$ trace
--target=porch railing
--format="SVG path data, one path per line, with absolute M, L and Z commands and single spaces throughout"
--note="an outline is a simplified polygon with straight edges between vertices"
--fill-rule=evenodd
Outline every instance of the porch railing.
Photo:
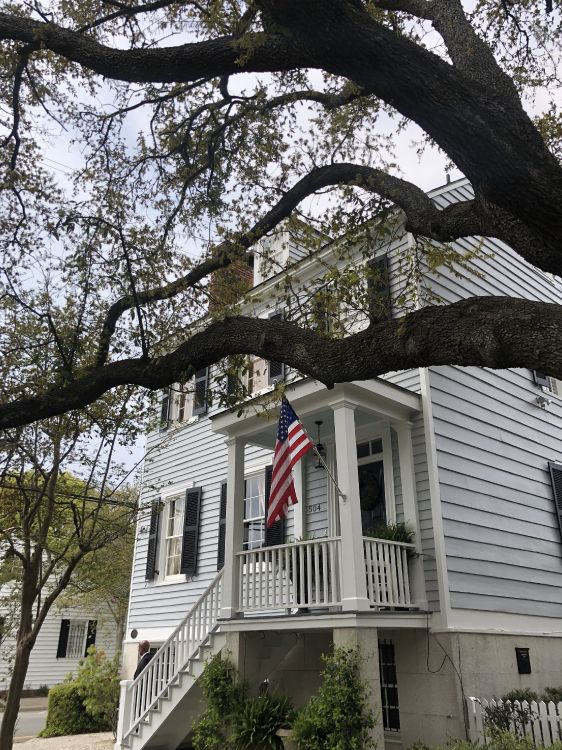
M 323 608 L 341 604 L 340 567 L 340 538 L 323 538 L 315 540 L 297 542 L 289 544 L 245 551 L 238 553 L 240 589 L 239 610 L 245 612 L 274 610 L 296 608 Z
M 412 606 L 408 570 L 408 551 L 415 549 L 415 545 L 385 540 L 363 537 L 363 543 L 368 597 L 373 607 L 407 607 Z

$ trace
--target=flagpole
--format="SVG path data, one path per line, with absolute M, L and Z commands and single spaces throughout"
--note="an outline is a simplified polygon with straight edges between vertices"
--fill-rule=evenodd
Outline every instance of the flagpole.
M 334 485 L 339 496 L 344 502 L 347 500 L 347 496 L 341 492 L 336 480 L 333 475 L 325 461 L 314 443 L 312 443 L 313 449 L 317 457 L 323 466 Z

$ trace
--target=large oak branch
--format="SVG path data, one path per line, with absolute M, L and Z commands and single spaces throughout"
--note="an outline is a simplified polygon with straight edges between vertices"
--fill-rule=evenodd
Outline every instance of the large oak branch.
M 534 237 L 522 222 L 510 221 L 505 223 L 506 229 L 502 231 L 502 222 L 494 220 L 474 201 L 452 204 L 441 211 L 426 194 L 414 184 L 378 169 L 351 163 L 339 163 L 316 168 L 300 180 L 249 230 L 215 247 L 209 259 L 202 262 L 183 276 L 165 284 L 139 291 L 136 296 L 125 295 L 110 306 L 102 326 L 95 363 L 98 368 L 105 363 L 109 354 L 111 339 L 121 316 L 137 304 L 144 306 L 173 297 L 198 283 L 208 275 L 229 265 L 292 213 L 302 200 L 316 192 L 329 186 L 354 185 L 390 200 L 402 209 L 406 216 L 406 228 L 414 233 L 439 241 L 449 241 L 473 235 L 484 235 L 504 240 L 517 252 L 535 266 L 543 267 L 545 252 L 548 257 L 547 270 L 555 270 L 562 276 L 562 256 L 543 250 L 539 238 Z
M 179 346 L 174 352 L 153 360 L 131 359 L 108 364 L 85 375 L 68 386 L 44 395 L 0 406 L 0 428 L 15 427 L 86 406 L 115 386 L 133 384 L 154 390 L 188 378 L 196 371 L 233 354 L 252 354 L 271 360 L 280 361 L 330 386 L 337 382 L 369 379 L 390 371 L 433 365 L 473 365 L 494 368 L 522 367 L 539 368 L 551 375 L 562 378 L 562 351 L 557 343 L 562 339 L 562 305 L 501 297 L 478 297 L 461 301 L 446 307 L 430 307 L 410 314 L 399 320 L 372 325 L 368 329 L 342 340 L 329 340 L 316 332 L 300 328 L 290 322 L 241 317 L 233 317 L 214 323 Z
M 57 25 L 36 21 L 0 12 L 0 39 L 19 41 L 30 44 L 40 44 L 48 49 L 110 79 L 142 83 L 151 82 L 184 82 L 247 71 L 258 72 L 268 72 L 286 70 L 311 64 L 310 58 L 303 49 L 297 49 L 284 35 L 251 34 L 245 35 L 243 44 L 233 37 L 222 37 L 200 42 L 154 49 L 120 49 L 101 44 L 92 37 Z

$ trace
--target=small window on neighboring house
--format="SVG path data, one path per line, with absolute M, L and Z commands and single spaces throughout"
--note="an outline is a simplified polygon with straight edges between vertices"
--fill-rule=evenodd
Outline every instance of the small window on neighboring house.
M 95 643 L 97 621 L 93 620 L 79 620 L 63 619 L 60 626 L 59 639 L 57 650 L 57 658 L 79 659 L 85 656 L 88 648 Z
M 562 464 L 551 462 L 549 462 L 549 467 L 553 491 L 554 502 L 561 538 L 562 541 Z

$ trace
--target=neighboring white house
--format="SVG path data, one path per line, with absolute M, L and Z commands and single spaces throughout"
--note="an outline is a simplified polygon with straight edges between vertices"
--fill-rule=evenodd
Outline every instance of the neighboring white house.
M 70 607 L 58 608 L 55 604 L 45 619 L 30 657 L 30 662 L 24 686 L 24 691 L 50 687 L 63 681 L 68 673 L 75 674 L 80 661 L 86 654 L 86 650 L 92 645 L 105 651 L 108 657 L 112 658 L 120 647 L 117 641 L 117 626 L 110 613 L 105 607 L 101 606 L 94 611 Z M 14 632 L 12 628 L 8 629 L 9 613 L 0 607 L 0 692 L 8 688 L 11 663 L 15 647 Z
M 562 404 L 555 381 L 530 371 L 440 367 L 391 373 L 381 379 L 337 385 L 331 390 L 308 378 L 298 379 L 278 363 L 257 361 L 243 374 L 252 396 L 241 416 L 238 409 L 207 408 L 205 393 L 218 372 L 201 371 L 189 389 L 177 386 L 162 400 L 162 426 L 148 436 L 149 457 L 144 468 L 144 502 L 152 501 L 152 514 L 139 519 L 124 659 L 126 676 L 132 677 L 140 638 L 162 649 L 140 679 L 123 687 L 117 747 L 175 749 L 186 739 L 200 702 L 196 680 L 202 668 L 200 657 L 226 648 L 254 689 L 266 678 L 301 704 L 318 685 L 321 654 L 335 644 L 362 646 L 364 676 L 370 681 L 379 713 L 379 747 L 443 742 L 450 736 L 465 736 L 465 696 L 501 694 L 515 687 L 562 685 Z M 499 241 L 461 240 L 458 249 L 477 252 L 473 264 L 480 273 L 442 269 L 411 294 L 411 305 L 422 305 L 436 294 L 446 303 L 474 295 L 507 295 L 562 303 L 562 283 L 533 268 Z M 342 498 L 312 452 L 299 465 L 294 475 L 300 501 L 271 533 L 265 531 L 264 518 L 277 418 L 257 414 L 264 394 L 287 375 L 286 394 L 311 436 L 323 444 L 329 469 L 337 478 Z M 398 315 L 397 305 L 413 254 L 413 237 L 399 230 L 393 238 L 373 242 L 368 261 L 379 274 L 373 289 L 383 301 L 386 277 L 388 315 Z M 310 257 L 282 238 L 277 246 L 281 261 L 296 260 L 290 271 L 300 294 L 334 262 L 332 244 Z M 258 265 L 247 306 L 262 317 L 285 313 L 275 290 L 283 274 L 271 277 Z M 373 539 L 366 532 L 380 523 L 405 522 L 415 535 L 411 545 Z M 462 180 L 430 193 L 439 207 L 471 197 L 470 185 Z M 348 325 L 358 327 L 366 322 L 359 316 Z M 352 319 L 351 309 L 334 313 Z

